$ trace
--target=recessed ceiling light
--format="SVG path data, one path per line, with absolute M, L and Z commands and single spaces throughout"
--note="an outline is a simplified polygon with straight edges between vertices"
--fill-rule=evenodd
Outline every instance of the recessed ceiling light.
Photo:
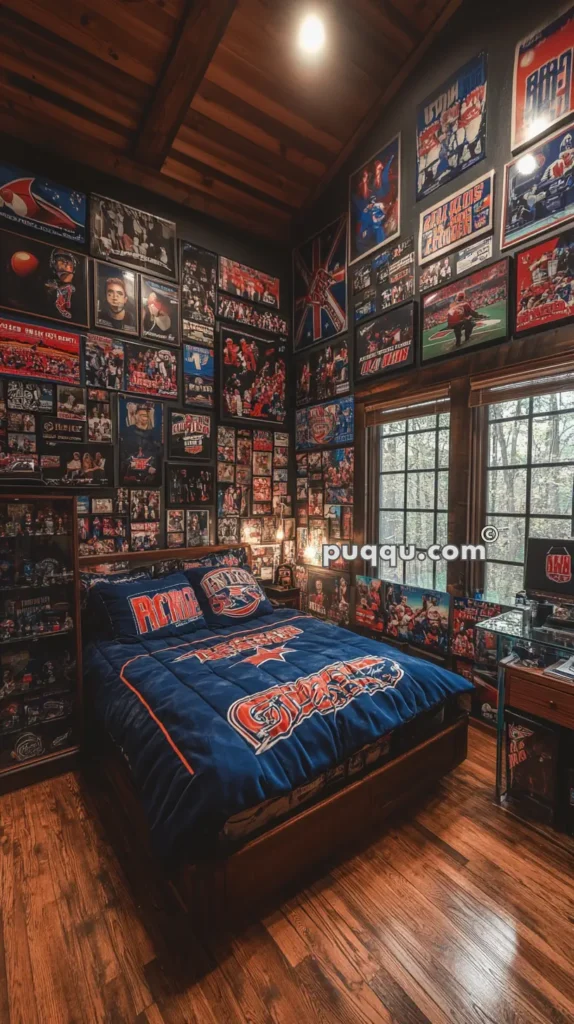
M 520 158 L 517 164 L 517 170 L 520 175 L 527 175 L 533 173 L 537 166 L 537 162 L 533 154 L 527 154 Z
M 300 25 L 299 34 L 299 46 L 305 52 L 311 54 L 319 52 L 323 48 L 325 41 L 325 30 L 323 22 L 317 15 L 313 14 L 306 15 Z

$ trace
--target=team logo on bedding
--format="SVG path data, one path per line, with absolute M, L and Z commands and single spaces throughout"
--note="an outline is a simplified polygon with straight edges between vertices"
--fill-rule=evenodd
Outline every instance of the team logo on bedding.
M 255 656 L 261 649 L 265 649 L 274 644 L 281 644 L 281 648 L 276 648 L 277 656 L 280 652 L 287 653 L 287 649 L 283 646 L 285 641 L 293 639 L 304 632 L 301 628 L 288 625 L 280 626 L 247 636 L 231 637 L 210 647 L 195 649 L 175 657 L 175 662 L 196 658 L 201 663 L 230 659 L 241 653 L 255 652 Z M 242 661 L 249 661 L 252 659 L 248 658 Z
M 250 573 L 238 566 L 237 568 L 219 568 L 207 573 L 201 581 L 201 585 L 209 601 L 213 614 L 224 614 L 235 618 L 241 618 L 253 613 L 265 599 L 265 595 Z
M 195 620 L 202 615 L 196 597 L 192 588 L 187 586 L 152 594 L 143 594 L 129 597 L 129 602 L 138 631 L 140 635 L 150 634 L 168 625 L 180 626 Z
M 289 737 L 295 728 L 314 714 L 329 715 L 347 706 L 351 701 L 364 694 L 371 696 L 380 691 L 396 686 L 403 676 L 403 670 L 395 661 L 371 655 L 366 655 L 347 662 L 337 662 L 326 666 L 319 671 L 291 682 L 279 684 L 261 692 L 240 698 L 228 709 L 227 716 L 229 722 L 255 750 L 256 754 L 263 754 L 280 740 Z

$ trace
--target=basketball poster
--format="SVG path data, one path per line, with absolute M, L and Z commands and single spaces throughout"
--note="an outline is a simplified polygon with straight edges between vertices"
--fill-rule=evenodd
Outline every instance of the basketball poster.
M 519 334 L 569 319 L 574 313 L 574 229 L 569 229 L 518 253 L 516 257 L 516 316 L 515 333 Z
M 434 291 L 427 293 L 422 300 L 422 362 L 427 361 L 492 342 L 505 340 L 508 334 L 509 263 L 508 259 L 503 259 Z
M 512 136 L 511 147 L 514 151 L 533 141 L 574 111 L 573 59 L 574 55 L 574 6 L 571 6 L 529 36 L 518 43 L 515 50 L 512 115 Z

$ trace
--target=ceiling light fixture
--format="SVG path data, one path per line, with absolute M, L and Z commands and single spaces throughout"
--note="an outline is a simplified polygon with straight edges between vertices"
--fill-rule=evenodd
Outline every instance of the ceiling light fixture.
M 325 30 L 323 22 L 317 15 L 313 14 L 306 15 L 300 25 L 299 34 L 299 45 L 302 50 L 307 53 L 312 54 L 318 53 L 323 47 L 325 42 Z

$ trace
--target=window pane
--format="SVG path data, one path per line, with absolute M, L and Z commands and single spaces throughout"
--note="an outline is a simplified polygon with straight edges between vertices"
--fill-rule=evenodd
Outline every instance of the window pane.
M 572 537 L 572 526 L 570 518 L 560 519 L 551 519 L 539 517 L 531 517 L 529 525 L 529 536 L 539 538 L 566 539 Z
M 390 436 L 381 440 L 380 449 L 380 471 L 400 471 L 404 470 L 405 458 L 405 435 L 400 436 Z
M 523 415 L 527 415 L 529 411 L 529 399 L 525 398 L 523 399 L 492 404 L 489 408 L 489 420 L 508 419 Z
M 379 503 L 381 508 L 400 508 L 404 507 L 404 474 L 400 473 L 398 474 L 388 474 L 380 476 L 380 501 Z
M 436 415 L 431 415 L 408 419 L 408 427 L 409 431 L 432 430 L 436 429 L 437 422 Z
M 526 522 L 524 517 L 487 516 L 487 523 L 496 527 L 500 533 L 497 540 L 487 545 L 487 554 L 493 558 L 515 562 L 523 563 L 525 556 L 525 538 Z
M 563 413 L 565 414 L 537 418 L 533 419 L 532 436 L 532 463 L 549 463 L 574 461 L 574 413 Z
M 435 589 L 446 591 L 447 583 L 447 564 L 444 560 L 435 564 L 436 566 L 435 573 Z
M 404 433 L 406 428 L 406 421 L 397 421 L 394 422 L 382 424 L 380 428 L 382 436 L 386 436 L 391 435 Z
M 572 489 L 574 481 L 574 467 L 567 467 L 555 466 L 553 467 L 532 469 L 530 509 L 532 513 L 545 514 L 570 515 L 572 511 Z
M 499 469 L 488 471 L 487 480 L 487 508 L 488 512 L 524 513 L 526 502 L 526 469 Z
M 393 568 L 388 562 L 379 562 L 378 576 L 379 578 L 389 582 L 402 583 L 404 578 L 403 575 L 403 562 L 399 562 L 397 566 Z
M 448 428 L 450 424 L 450 413 L 441 413 L 438 418 L 439 422 L 439 427 L 443 428 L 446 427 Z
M 438 436 L 438 465 L 442 468 L 448 468 L 449 456 L 449 449 L 450 435 L 448 430 L 440 430 Z
M 514 605 L 516 593 L 523 589 L 523 577 L 524 571 L 522 566 L 518 567 L 501 564 L 485 562 L 485 600 L 497 603 Z
M 533 413 L 560 411 L 569 408 L 574 408 L 574 391 L 564 391 L 560 392 L 536 397 L 533 398 Z
M 379 513 L 379 545 L 388 544 L 400 544 L 404 543 L 404 514 L 402 510 L 398 512 L 383 512 Z
M 409 470 L 414 469 L 434 469 L 436 454 L 436 434 L 434 431 L 416 434 L 409 434 L 408 441 L 408 460 L 407 467 Z
M 510 420 L 492 423 L 489 430 L 489 465 L 494 467 L 526 464 L 528 455 L 528 420 Z
M 448 514 L 441 512 L 437 514 L 437 527 L 436 542 L 442 546 L 445 546 L 448 542 Z
M 431 545 L 434 541 L 434 512 L 423 512 L 418 511 L 407 512 L 406 541 L 407 544 L 416 546 L 418 548 L 425 548 Z
M 406 563 L 405 580 L 408 584 L 433 588 L 433 564 L 430 560 L 420 561 L 416 558 Z
M 407 507 L 413 509 L 430 509 L 434 508 L 435 498 L 435 472 L 418 472 L 407 475 Z

